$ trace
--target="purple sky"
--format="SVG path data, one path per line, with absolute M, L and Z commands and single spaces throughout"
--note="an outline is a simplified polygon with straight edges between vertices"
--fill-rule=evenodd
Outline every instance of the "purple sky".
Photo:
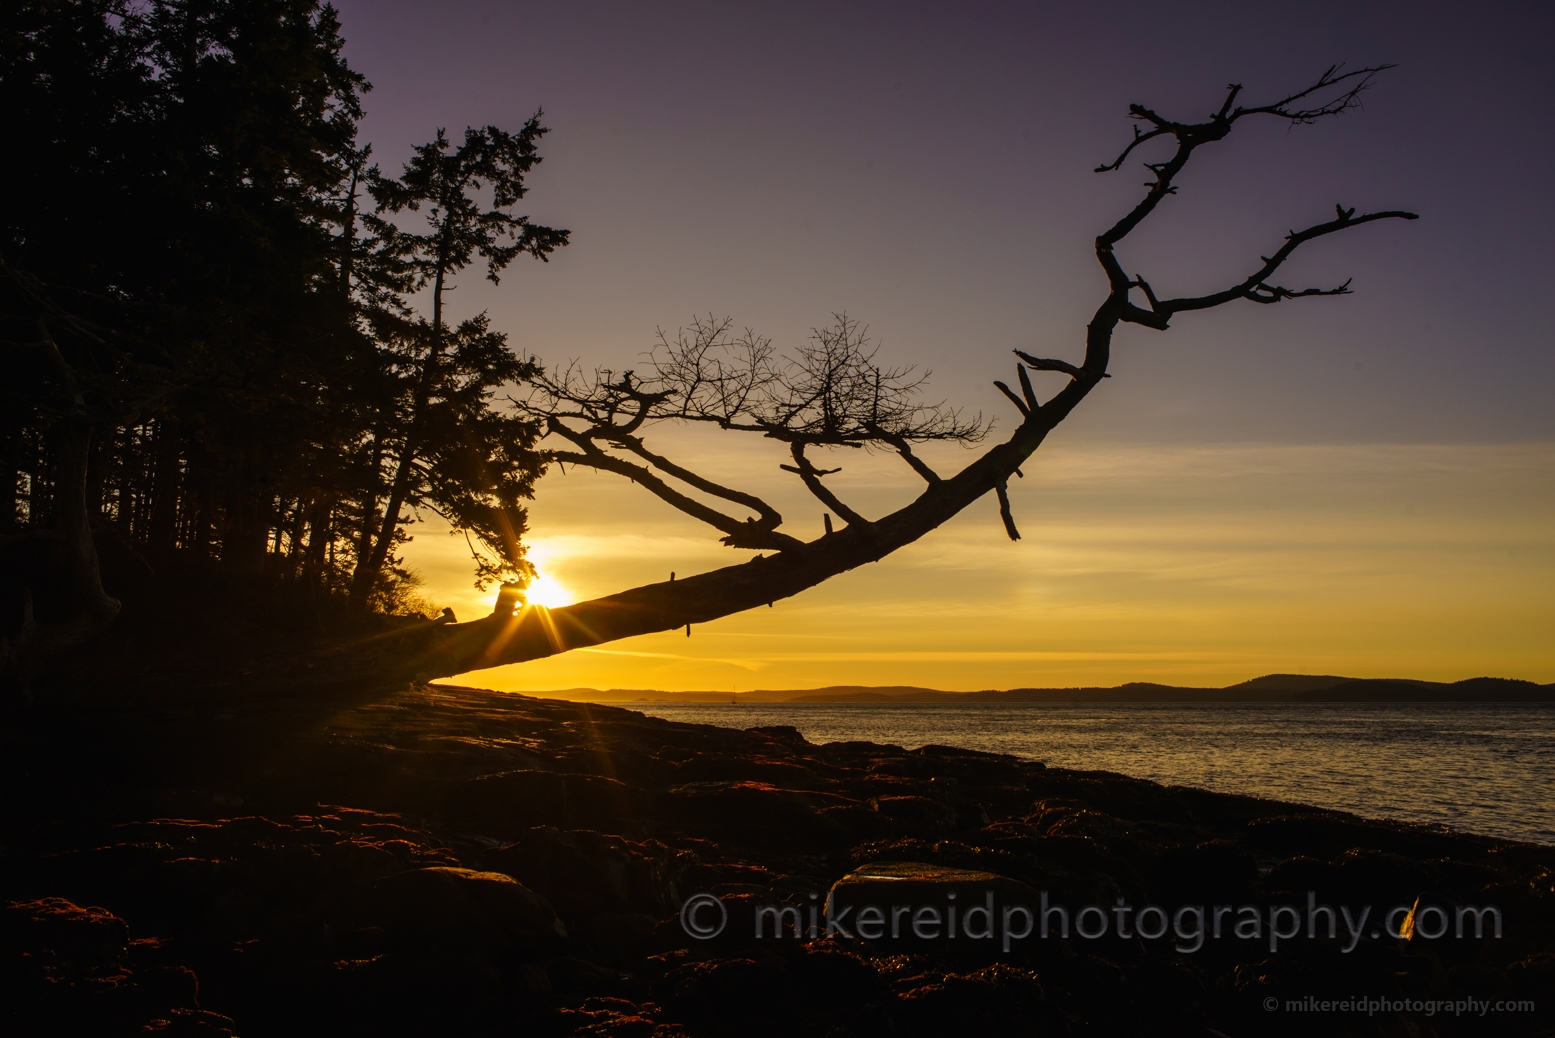
M 1174 294 L 1213 289 L 1236 279 L 1290 227 L 1325 219 L 1334 204 L 1419 210 L 1421 222 L 1370 227 L 1305 249 L 1289 280 L 1329 285 L 1354 275 L 1356 296 L 1182 317 L 1167 335 L 1128 328 L 1113 361 L 1114 379 L 1065 432 L 1090 439 L 1499 441 L 1551 438 L 1550 260 L 1554 14 L 1542 5 L 740 4 L 345 3 L 341 7 L 350 60 L 374 82 L 365 133 L 389 169 L 437 127 L 493 122 L 511 127 L 542 105 L 552 130 L 528 209 L 574 231 L 574 244 L 547 269 L 518 266 L 495 291 L 467 275 L 460 305 L 488 308 L 519 346 L 547 358 L 629 359 L 662 326 L 712 309 L 788 342 L 842 308 L 868 321 L 892 352 L 936 367 L 940 391 L 991 413 L 1001 409 L 988 380 L 1008 375 L 1008 347 L 1041 345 L 1078 359 L 1079 333 L 1103 287 L 1087 241 L 1138 196 L 1143 170 L 1091 174 L 1127 140 L 1129 101 L 1198 119 L 1218 105 L 1225 82 L 1240 80 L 1253 100 L 1305 83 L 1328 63 L 1399 63 L 1366 97 L 1366 109 L 1317 127 L 1241 126 L 1231 140 L 1197 155 L 1172 202 L 1126 247 L 1125 264 Z
M 440 126 L 517 125 L 540 106 L 551 129 L 526 207 L 537 220 L 573 230 L 573 243 L 548 265 L 519 261 L 495 288 L 469 270 L 449 303 L 456 318 L 485 308 L 522 352 L 619 368 L 695 313 L 728 315 L 789 347 L 841 309 L 869 324 L 890 360 L 934 368 L 934 394 L 1010 425 L 1011 409 L 990 383 L 1014 375 L 1011 347 L 1080 361 L 1084 327 L 1106 288 L 1090 243 L 1143 194 L 1144 169 L 1095 174 L 1131 137 L 1130 101 L 1181 119 L 1205 119 L 1236 80 L 1255 105 L 1308 84 L 1330 63 L 1394 63 L 1356 111 L 1317 126 L 1241 123 L 1228 141 L 1199 151 L 1171 197 L 1119 253 L 1163 295 L 1201 294 L 1241 281 L 1290 229 L 1331 219 L 1334 205 L 1419 211 L 1420 221 L 1373 224 L 1305 246 L 1281 279 L 1293 288 L 1353 281 L 1355 295 L 1180 315 L 1168 333 L 1122 328 L 1107 381 L 1053 434 L 1010 492 L 1025 540 L 1005 540 L 992 502 L 981 502 L 917 545 L 793 599 L 680 634 L 653 635 L 479 677 L 493 687 L 809 687 L 843 681 L 967 688 L 1157 680 L 1222 684 L 1277 670 L 1455 679 L 1485 673 L 1555 680 L 1555 364 L 1550 343 L 1555 9 L 1537 4 L 586 4 L 344 2 L 348 58 L 374 82 L 364 134 L 391 171 Z M 534 506 L 529 542 L 542 573 L 576 600 L 735 561 L 704 528 L 611 476 L 547 475 Z M 681 461 L 771 498 L 802 536 L 818 535 L 821 508 L 779 470 L 769 442 L 713 433 L 700 439 L 668 432 L 653 441 Z M 428 524 L 408 552 L 433 597 L 468 617 L 489 608 L 470 588 L 467 556 Z M 850 457 L 835 489 L 871 516 L 903 503 L 921 484 L 897 462 Z M 950 447 L 929 456 L 945 472 L 969 458 Z

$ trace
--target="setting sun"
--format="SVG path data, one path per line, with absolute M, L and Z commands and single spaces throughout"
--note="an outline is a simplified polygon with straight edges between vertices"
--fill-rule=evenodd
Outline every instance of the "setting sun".
M 549 608 L 556 608 L 571 604 L 573 597 L 570 591 L 554 578 L 546 575 L 539 575 L 525 588 L 525 596 L 528 603 Z

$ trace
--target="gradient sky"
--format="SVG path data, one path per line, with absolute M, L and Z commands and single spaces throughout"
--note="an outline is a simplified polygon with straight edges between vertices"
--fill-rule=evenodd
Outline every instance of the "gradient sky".
M 1555 681 L 1555 356 L 1550 329 L 1555 10 L 1538 4 L 550 4 L 339 2 L 351 62 L 373 82 L 364 134 L 389 170 L 440 126 L 516 125 L 541 106 L 551 129 L 526 207 L 535 220 L 572 229 L 574 242 L 549 264 L 515 264 L 497 288 L 468 271 L 451 300 L 456 316 L 486 308 L 517 349 L 548 361 L 630 366 L 655 334 L 711 311 L 793 346 L 841 309 L 865 321 L 891 358 L 934 369 L 933 395 L 1012 423 L 991 379 L 1012 376 L 1012 346 L 1080 360 L 1083 328 L 1106 288 L 1089 242 L 1141 195 L 1142 168 L 1092 174 L 1130 138 L 1130 101 L 1188 120 L 1208 116 L 1235 80 L 1252 104 L 1309 83 L 1327 64 L 1396 62 L 1357 111 L 1313 127 L 1241 123 L 1228 141 L 1197 153 L 1173 198 L 1121 250 L 1124 266 L 1172 295 L 1215 290 L 1238 280 L 1291 229 L 1330 218 L 1333 205 L 1417 210 L 1419 222 L 1371 225 L 1303 247 L 1284 283 L 1330 285 L 1353 277 L 1354 296 L 1183 314 L 1165 334 L 1127 326 L 1116 336 L 1110 378 L 1053 434 L 1011 491 L 1022 542 L 1004 539 L 991 498 L 910 548 L 786 602 L 679 633 L 648 636 L 469 677 L 491 687 L 787 688 L 841 683 L 916 684 L 955 689 L 1153 681 L 1224 684 L 1274 670 L 1455 679 L 1484 673 Z M 544 573 L 581 598 L 740 560 L 706 529 L 615 477 L 570 472 L 545 478 L 533 509 L 532 554 Z M 666 429 L 655 442 L 676 458 L 773 497 L 797 535 L 819 534 L 821 506 L 778 469 L 778 446 L 758 439 Z M 462 545 L 428 521 L 407 553 L 434 598 L 469 618 L 487 608 L 470 586 Z M 834 487 L 870 516 L 909 499 L 918 478 L 892 460 L 849 455 Z M 943 472 L 972 457 L 953 448 L 936 453 Z

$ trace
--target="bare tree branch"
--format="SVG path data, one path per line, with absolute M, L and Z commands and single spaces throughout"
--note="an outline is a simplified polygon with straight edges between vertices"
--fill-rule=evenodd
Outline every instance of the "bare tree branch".
M 662 499 L 726 532 L 726 542 L 751 547 L 757 538 L 736 539 L 776 517 L 748 498 L 660 459 L 635 439 L 638 431 L 659 420 L 707 422 L 728 429 L 756 432 L 787 443 L 796 465 L 788 466 L 846 527 L 805 543 L 763 527 L 760 546 L 778 546 L 776 555 L 670 582 L 652 584 L 559 609 L 516 608 L 516 595 L 485 620 L 433 628 L 415 665 L 419 676 L 436 676 L 542 657 L 575 648 L 707 621 L 788 597 L 915 541 L 992 491 L 1007 535 L 1018 540 L 1007 483 L 1052 431 L 1107 377 L 1113 333 L 1120 323 L 1135 323 L 1164 330 L 1172 315 L 1247 298 L 1261 303 L 1348 292 L 1348 282 L 1335 288 L 1289 289 L 1270 280 L 1287 257 L 1307 240 L 1374 221 L 1416 215 L 1393 210 L 1362 215 L 1340 208 L 1335 220 L 1292 233 L 1255 273 L 1227 290 L 1203 296 L 1160 299 L 1145 279 L 1128 277 L 1114 249 L 1175 187 L 1174 181 L 1196 148 L 1222 139 L 1243 116 L 1268 115 L 1299 124 L 1349 111 L 1385 65 L 1343 73 L 1336 65 L 1311 85 L 1267 105 L 1238 108 L 1241 87 L 1233 84 L 1209 122 L 1179 124 L 1137 104 L 1129 111 L 1147 126 L 1107 169 L 1116 169 L 1135 148 L 1161 136 L 1177 142 L 1169 160 L 1147 164 L 1154 177 L 1144 198 L 1096 239 L 1095 251 L 1110 286 L 1086 328 L 1084 360 L 1079 364 L 1014 351 L 1026 366 L 1069 375 L 1069 382 L 1040 408 L 1025 366 L 1016 366 L 1021 393 L 995 383 L 1021 411 L 1022 421 L 1004 441 L 991 446 L 959 472 L 943 480 L 913 455 L 909 443 L 937 440 L 973 443 L 987 433 L 980 416 L 968 422 L 956 410 L 920 402 L 922 378 L 909 368 L 883 369 L 860 325 L 843 315 L 793 357 L 778 357 L 769 342 L 749 332 L 736 337 L 728 321 L 698 321 L 673 341 L 661 335 L 645 378 L 602 372 L 586 378 L 574 367 L 536 381 L 527 408 L 580 450 L 552 453 L 553 460 L 615 471 L 644 484 Z M 929 484 L 914 501 L 872 522 L 849 509 L 820 482 L 831 470 L 817 469 L 804 455 L 809 446 L 892 448 Z M 756 509 L 762 518 L 744 524 L 671 488 L 645 467 L 606 451 L 624 449 L 691 487 Z M 1130 302 L 1135 289 L 1143 293 L 1148 309 Z
M 993 384 L 1014 404 L 1023 418 L 1029 417 L 1031 409 L 1022 398 L 1018 396 L 1002 381 L 995 380 Z
M 752 519 L 738 520 L 681 493 L 672 488 L 647 468 L 600 450 L 584 436 L 560 426 L 558 433 L 578 445 L 580 450 L 576 452 L 550 451 L 547 456 L 553 462 L 588 467 L 621 475 L 637 483 L 680 511 L 710 525 L 726 534 L 722 542 L 733 547 L 783 550 L 803 543 L 777 531 L 764 522 Z
M 1013 541 L 1022 539 L 1014 523 L 1006 482 L 1001 482 L 995 487 L 999 508 L 1000 516 L 1009 539 Z
M 1204 123 L 1181 123 L 1166 119 L 1147 107 L 1133 103 L 1129 109 L 1132 118 L 1152 125 L 1152 130 L 1141 134 L 1136 126 L 1135 137 L 1113 163 L 1097 167 L 1096 173 L 1118 169 L 1135 147 L 1157 137 L 1170 136 L 1178 143 L 1174 154 L 1165 162 L 1145 164 L 1155 176 L 1145 197 L 1131 211 L 1096 239 L 1098 252 L 1113 247 L 1137 226 L 1167 194 L 1176 193 L 1173 181 L 1197 147 L 1223 139 L 1239 119 L 1253 115 L 1268 115 L 1288 120 L 1293 125 L 1309 124 L 1326 116 L 1337 116 L 1359 105 L 1359 95 L 1371 85 L 1377 75 L 1392 65 L 1372 66 L 1344 73 L 1337 64 L 1324 71 L 1313 84 L 1270 104 L 1252 107 L 1231 107 L 1242 89 L 1240 83 L 1228 86 L 1228 96 L 1218 112 Z M 1345 84 L 1344 89 L 1313 106 L 1296 108 L 1291 106 Z
M 643 458 L 662 471 L 701 491 L 738 504 L 742 504 L 758 512 L 763 526 L 773 530 L 782 524 L 782 516 L 769 504 L 757 496 L 725 487 L 648 450 L 638 438 L 625 435 L 611 439 L 612 444 L 620 446 Z
M 1331 65 L 1313 85 L 1269 105 L 1247 108 L 1238 108 L 1231 112 L 1229 118 L 1233 120 L 1249 115 L 1268 114 L 1284 118 L 1295 124 L 1309 124 L 1324 116 L 1336 116 L 1360 105 L 1359 95 L 1371 85 L 1377 75 L 1396 66 L 1391 63 L 1342 72 L 1343 65 Z M 1296 109 L 1291 105 L 1346 81 L 1352 81 L 1345 91 L 1313 107 Z M 1233 85 L 1231 93 L 1221 111 L 1222 118 L 1227 112 L 1241 86 Z
M 902 459 L 917 473 L 931 485 L 940 481 L 941 477 L 912 451 L 910 444 L 905 437 L 883 430 L 876 430 L 880 439 L 894 448 Z
M 1093 171 L 1098 173 L 1118 170 L 1135 147 L 1157 137 L 1171 132 L 1169 127 L 1161 124 L 1147 133 L 1140 130 L 1138 126 L 1134 127 L 1134 138 L 1113 163 L 1098 165 Z M 1136 106 L 1131 106 L 1131 110 Z
M 1087 378 L 1087 372 L 1083 369 L 1061 359 L 1039 358 L 1017 349 L 1012 351 L 1034 369 L 1055 371 L 1067 374 L 1073 379 Z M 1025 379 L 1022 371 L 1024 387 L 1029 387 L 1029 380 Z M 1101 377 L 1111 377 L 1110 374 L 1103 373 Z
M 1348 294 L 1350 280 L 1333 289 L 1310 288 L 1301 290 L 1293 290 L 1270 284 L 1268 280 L 1299 246 L 1315 238 L 1378 220 L 1391 219 L 1416 220 L 1419 215 L 1404 211 L 1386 211 L 1355 216 L 1354 210 L 1336 206 L 1337 217 L 1333 220 L 1313 226 L 1299 232 L 1290 232 L 1281 248 L 1270 257 L 1261 257 L 1264 265 L 1236 286 L 1205 296 L 1158 300 L 1143 279 L 1137 279 L 1132 283 L 1144 291 L 1151 305 L 1151 314 L 1163 321 L 1178 312 L 1210 308 L 1238 299 L 1246 299 L 1266 304 L 1299 297 Z M 1133 310 L 1125 313 L 1124 320 L 1145 323 L 1134 319 Z M 1151 321 L 1151 327 L 1164 327 L 1163 323 Z
M 622 475 L 641 485 L 673 507 L 724 532 L 721 542 L 732 547 L 755 549 L 785 550 L 801 545 L 801 541 L 788 535 L 766 528 L 754 520 L 737 520 L 675 491 L 646 468 L 600 452 L 591 454 L 556 452 L 551 455 L 553 460 Z
M 941 404 L 925 404 L 920 397 L 927 375 L 908 367 L 885 367 L 875 362 L 878 349 L 858 322 L 839 313 L 831 327 L 815 330 L 810 341 L 789 357 L 780 357 L 767 339 L 749 330 L 737 335 L 730 319 L 697 318 L 672 339 L 661 331 L 642 372 L 583 371 L 575 364 L 532 378 L 527 396 L 513 401 L 521 410 L 545 421 L 549 433 L 569 440 L 581 453 L 551 455 L 558 462 L 570 461 L 625 474 L 639 471 L 611 450 L 634 454 L 665 475 L 704 493 L 754 509 L 760 518 L 731 527 L 736 521 L 658 480 L 635 479 L 665 501 L 726 532 L 725 542 L 739 547 L 776 546 L 766 535 L 782 524 L 782 516 L 761 498 L 714 482 L 648 449 L 640 433 L 649 425 L 665 421 L 704 422 L 729 430 L 755 432 L 789 444 L 797 464 L 783 467 L 799 475 L 807 488 L 850 525 L 865 521 L 819 481 L 826 473 L 803 456 L 806 447 L 891 448 L 930 484 L 940 478 L 910 450 L 913 441 L 975 442 L 987 432 L 980 415 L 971 419 Z
M 1034 412 L 1041 409 L 1026 368 L 1023 364 L 1017 364 L 1017 372 L 1023 395 L 1030 411 Z
M 846 505 L 821 482 L 821 477 L 841 470 L 839 469 L 823 470 L 815 468 L 804 454 L 806 444 L 796 441 L 791 443 L 791 453 L 795 461 L 796 466 L 780 465 L 782 469 L 798 474 L 805 485 L 816 498 L 830 507 L 849 525 L 867 525 L 868 521 Z

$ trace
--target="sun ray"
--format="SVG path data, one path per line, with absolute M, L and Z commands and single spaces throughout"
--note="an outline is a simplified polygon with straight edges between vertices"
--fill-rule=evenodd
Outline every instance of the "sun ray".
M 547 608 L 557 608 L 571 604 L 575 600 L 572 592 L 553 577 L 548 575 L 537 575 L 526 587 L 524 593 L 527 602 L 531 605 L 543 606 Z

